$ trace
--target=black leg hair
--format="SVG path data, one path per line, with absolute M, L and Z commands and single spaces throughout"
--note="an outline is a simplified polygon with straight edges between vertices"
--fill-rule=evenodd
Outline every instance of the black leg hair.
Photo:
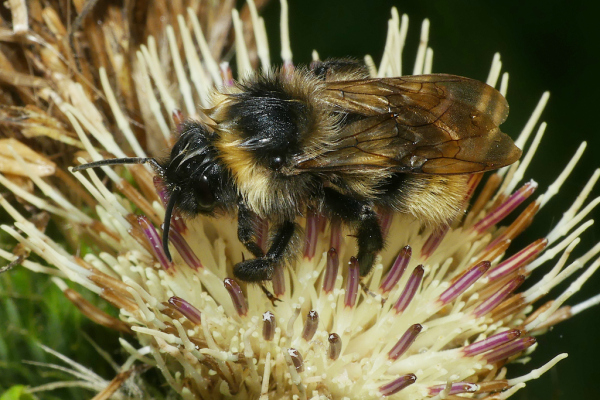
M 259 258 L 265 256 L 263 251 L 256 241 L 256 235 L 255 224 L 257 216 L 242 203 L 238 204 L 238 239 L 255 257 Z
M 249 282 L 259 282 L 272 279 L 274 268 L 279 265 L 283 258 L 287 255 L 289 246 L 296 230 L 296 224 L 290 220 L 280 225 L 272 239 L 270 247 L 266 255 L 250 260 L 242 261 L 234 266 L 234 274 L 238 279 Z
M 384 242 L 377 216 L 371 205 L 369 204 L 344 195 L 330 188 L 325 188 L 325 205 L 329 212 L 345 221 L 357 223 L 356 237 L 358 248 L 358 256 L 360 276 L 366 276 L 371 270 L 377 254 L 384 246 Z

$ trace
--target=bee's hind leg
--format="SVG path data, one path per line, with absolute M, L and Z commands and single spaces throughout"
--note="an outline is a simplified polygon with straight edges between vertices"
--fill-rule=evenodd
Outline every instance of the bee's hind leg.
M 356 238 L 358 246 L 358 257 L 360 276 L 367 276 L 371 270 L 378 252 L 382 250 L 384 246 L 384 241 L 377 215 L 370 204 L 342 194 L 330 188 L 325 188 L 325 205 L 328 211 L 346 221 L 357 224 L 356 234 Z
M 290 220 L 280 225 L 272 239 L 269 249 L 264 256 L 249 260 L 242 261 L 234 266 L 234 275 L 241 280 L 249 282 L 259 282 L 271 279 L 275 268 L 289 253 L 290 243 L 294 237 L 296 230 L 296 224 Z M 240 220 L 239 224 L 243 223 Z
M 367 206 L 364 207 L 368 207 L 368 211 L 361 211 L 360 222 L 356 233 L 356 237 L 358 246 L 358 256 L 360 276 L 364 276 L 368 275 L 372 268 L 377 254 L 384 248 L 384 242 L 377 216 L 373 209 Z

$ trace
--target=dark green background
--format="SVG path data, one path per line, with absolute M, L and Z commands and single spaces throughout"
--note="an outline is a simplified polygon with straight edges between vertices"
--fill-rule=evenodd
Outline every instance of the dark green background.
M 595 168 L 600 167 L 600 129 L 598 121 L 600 98 L 600 27 L 592 2 L 526 1 L 481 2 L 467 1 L 342 1 L 290 1 L 291 40 L 295 63 L 309 63 L 312 49 L 316 49 L 322 58 L 352 56 L 360 58 L 368 52 L 377 63 L 381 59 L 391 7 L 396 6 L 401 14 L 408 13 L 410 20 L 407 46 L 404 53 L 404 71 L 411 71 L 419 38 L 421 22 L 425 17 L 431 19 L 430 45 L 434 50 L 434 72 L 450 73 L 485 80 L 494 52 L 501 52 L 504 70 L 510 73 L 508 100 L 512 111 L 502 129 L 516 138 L 543 92 L 549 89 L 551 98 L 542 118 L 549 126 L 525 179 L 534 179 L 540 184 L 538 194 L 542 193 L 562 170 L 582 140 L 588 140 L 588 147 L 574 174 L 559 193 L 538 215 L 534 224 L 510 247 L 513 251 L 548 233 L 579 192 Z M 558 353 L 568 352 L 570 356 L 551 371 L 516 394 L 514 399 L 600 399 L 600 306 L 561 324 L 542 337 L 530 363 L 525 366 L 510 366 L 509 377 L 519 376 L 534 368 L 538 368 Z M 567 303 L 574 304 L 600 292 L 600 271 Z M 274 0 L 264 12 L 271 38 L 278 34 L 279 3 Z M 580 254 L 600 240 L 598 226 L 592 226 L 584 235 L 577 249 Z M 279 53 L 277 41 L 272 39 L 272 55 L 275 60 Z M 544 300 L 555 297 L 567 287 L 563 285 Z M 598 220 L 600 212 L 596 211 L 592 216 Z M 591 197 L 600 195 L 597 187 Z

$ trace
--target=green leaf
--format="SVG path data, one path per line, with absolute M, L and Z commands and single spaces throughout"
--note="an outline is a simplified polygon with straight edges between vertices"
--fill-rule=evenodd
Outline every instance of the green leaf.
M 38 399 L 27 391 L 27 387 L 22 385 L 15 385 L 10 388 L 0 396 L 0 400 L 35 400 Z

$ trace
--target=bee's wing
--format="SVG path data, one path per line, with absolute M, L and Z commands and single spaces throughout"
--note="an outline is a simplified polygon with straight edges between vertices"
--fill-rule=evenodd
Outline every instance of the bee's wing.
M 521 151 L 506 134 L 502 133 L 498 127 L 508 116 L 508 104 L 502 95 L 495 89 L 481 82 L 456 76 L 438 74 L 352 81 L 326 82 L 325 101 L 341 112 L 349 114 L 337 137 L 317 154 L 312 154 L 306 159 L 298 160 L 297 166 L 298 172 L 370 169 L 384 169 L 397 172 L 436 174 L 456 174 L 482 172 L 511 164 L 520 157 Z

